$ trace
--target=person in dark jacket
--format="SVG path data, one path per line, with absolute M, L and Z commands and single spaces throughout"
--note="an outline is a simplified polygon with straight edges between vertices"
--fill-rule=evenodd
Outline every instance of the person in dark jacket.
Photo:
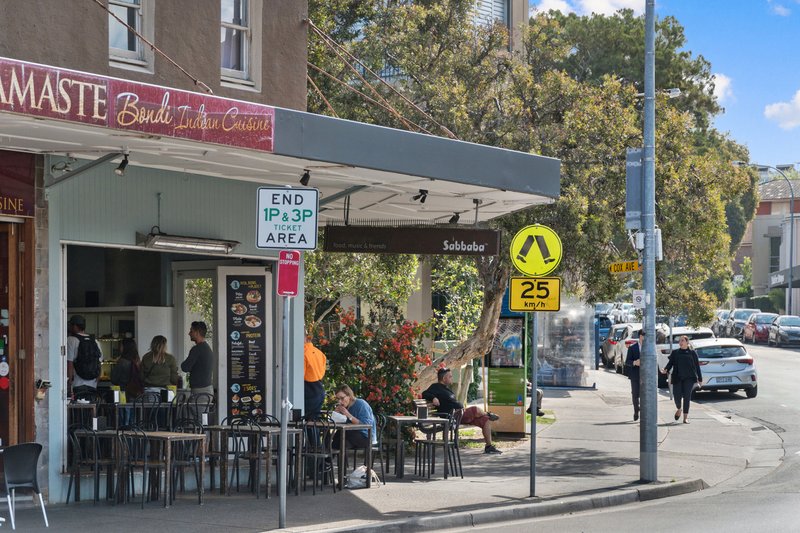
M 640 330 L 637 343 L 632 344 L 628 349 L 625 362 L 625 366 L 627 375 L 630 380 L 632 401 L 634 410 L 633 419 L 635 421 L 639 420 L 640 402 L 640 347 L 644 341 L 644 330 Z
M 702 385 L 702 374 L 697 353 L 688 347 L 689 341 L 688 337 L 684 335 L 679 338 L 679 348 L 671 353 L 667 364 L 661 372 L 666 375 L 672 369 L 673 396 L 677 410 L 674 416 L 675 420 L 679 420 L 681 412 L 683 412 L 683 423 L 688 424 L 689 404 L 695 385 Z

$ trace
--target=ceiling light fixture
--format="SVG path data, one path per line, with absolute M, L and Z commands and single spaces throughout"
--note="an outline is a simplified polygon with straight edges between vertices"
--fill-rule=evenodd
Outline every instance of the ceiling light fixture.
M 154 226 L 149 234 L 136 233 L 136 243 L 147 248 L 180 252 L 201 252 L 211 254 L 230 254 L 240 243 L 236 241 L 190 236 L 172 235 L 161 232 L 159 226 Z
M 424 204 L 426 200 L 428 195 L 428 191 L 423 189 L 419 189 L 419 194 L 413 196 L 412 199 L 413 201 L 419 200 L 421 204 Z
M 304 169 L 304 173 L 300 179 L 300 183 L 303 187 L 308 186 L 310 179 L 310 172 L 308 169 Z
M 123 176 L 125 173 L 126 168 L 129 162 L 128 158 L 128 154 L 123 154 L 123 159 L 118 166 L 114 171 L 118 176 Z
M 449 219 L 448 223 L 451 224 L 457 224 L 460 218 L 460 216 L 458 212 L 457 212 Z

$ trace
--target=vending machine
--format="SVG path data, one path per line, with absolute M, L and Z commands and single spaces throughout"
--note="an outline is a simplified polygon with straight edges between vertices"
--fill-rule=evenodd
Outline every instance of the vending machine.
M 493 423 L 493 429 L 500 432 L 515 433 L 524 433 L 526 429 L 526 403 L 527 389 L 526 385 L 527 351 L 527 321 L 524 314 L 516 313 L 515 316 L 500 316 L 492 348 L 487 357 L 487 382 L 489 410 L 500 416 L 499 420 Z

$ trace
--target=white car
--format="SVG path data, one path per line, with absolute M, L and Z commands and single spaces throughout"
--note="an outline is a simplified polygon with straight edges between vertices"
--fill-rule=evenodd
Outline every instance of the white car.
M 733 393 L 743 389 L 746 394 L 747 398 L 756 398 L 758 389 L 757 373 L 753 357 L 748 353 L 746 348 L 740 341 L 730 338 L 707 338 L 690 341 L 690 347 L 697 352 L 703 377 L 703 383 L 700 389 L 713 391 L 725 389 Z
M 632 345 L 638 342 L 639 331 L 643 328 L 641 323 L 626 323 L 619 333 L 617 341 L 614 347 L 614 354 L 613 363 L 617 373 L 622 374 L 628 348 Z
M 668 357 L 673 350 L 678 349 L 680 337 L 685 335 L 689 338 L 690 342 L 695 340 L 702 339 L 714 338 L 714 333 L 710 328 L 704 327 L 697 328 L 682 326 L 684 327 L 674 327 L 670 333 L 669 327 L 661 325 L 656 331 L 656 346 L 657 364 L 660 369 L 664 368 L 668 361 Z M 667 388 L 667 380 L 665 376 L 659 374 L 658 384 L 659 388 Z

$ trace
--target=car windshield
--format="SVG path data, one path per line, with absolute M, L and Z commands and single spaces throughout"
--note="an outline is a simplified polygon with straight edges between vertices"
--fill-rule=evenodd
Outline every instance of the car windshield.
M 745 348 L 741 346 L 708 346 L 710 347 L 700 348 L 696 350 L 699 359 L 739 358 L 747 355 Z
M 755 323 L 760 324 L 772 323 L 777 316 L 778 315 L 772 314 L 760 314 L 755 316 L 754 321 Z
M 730 314 L 730 312 L 728 311 L 724 311 L 720 313 L 719 318 L 720 320 L 724 320 L 727 319 Z
M 604 316 L 600 316 L 602 317 L 598 317 L 598 326 L 601 328 L 609 328 L 613 325 L 611 321 L 608 317 Z
M 780 325 L 783 326 L 800 326 L 800 317 L 789 317 L 782 319 Z
M 610 312 L 613 308 L 613 304 L 607 303 L 599 303 L 595 305 L 595 313 L 598 314 L 606 314 Z
M 736 320 L 746 320 L 751 315 L 758 311 L 752 310 L 736 310 L 733 314 L 733 319 Z
M 613 335 L 613 339 L 617 341 L 621 340 L 624 336 L 626 329 L 627 328 L 622 328 L 617 330 L 616 330 Z

